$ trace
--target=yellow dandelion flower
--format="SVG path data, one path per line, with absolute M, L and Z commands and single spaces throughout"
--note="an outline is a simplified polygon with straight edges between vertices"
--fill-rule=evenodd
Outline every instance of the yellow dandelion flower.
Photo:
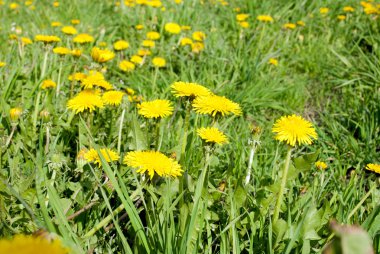
M 152 101 L 142 102 L 142 103 L 138 105 L 138 113 L 146 118 L 164 118 L 170 116 L 173 112 L 173 108 L 172 103 L 168 100 L 157 99 Z
M 245 21 L 241 22 L 239 22 L 239 25 L 243 28 L 247 28 L 251 25 L 247 22 Z
M 212 94 L 208 96 L 200 96 L 198 97 L 194 100 L 192 105 L 195 111 L 200 114 L 208 114 L 214 117 L 219 114 L 223 116 L 228 114 L 241 115 L 241 109 L 239 105 L 240 104 L 235 103 L 223 96 L 219 96 Z
M 137 55 L 133 55 L 130 59 L 131 62 L 136 64 L 140 64 L 140 66 L 143 62 L 143 58 Z
M 128 42 L 124 40 L 120 40 L 116 41 L 113 45 L 114 49 L 118 51 L 124 50 L 128 48 L 130 47 L 128 46 L 130 46 Z
M 55 47 L 53 50 L 54 53 L 60 55 L 66 55 L 71 53 L 71 50 L 69 48 L 63 47 Z
M 315 162 L 315 164 L 316 168 L 320 170 L 324 170 L 327 169 L 328 165 L 324 162 L 320 161 L 319 161 Z
M 374 172 L 380 174 L 380 164 L 375 164 L 371 163 L 366 165 L 366 169 Z
M 258 17 L 257 15 L 257 20 L 263 22 L 272 22 L 275 20 L 269 15 L 259 15 Z
M 24 2 L 25 6 L 29 6 L 33 4 L 33 2 L 31 1 L 25 1 L 25 4 Z
M 354 12 L 355 9 L 353 7 L 349 6 L 345 6 L 344 8 L 343 6 L 343 11 L 346 12 Z
M 192 39 L 188 38 L 189 37 L 185 37 L 180 40 L 180 45 L 183 46 L 190 45 L 190 47 L 193 43 Z
M 80 49 L 74 49 L 70 51 L 70 54 L 75 57 L 80 57 L 82 54 L 82 50 Z
M 44 80 L 41 85 L 41 89 L 55 88 L 57 86 L 56 82 L 55 82 L 51 80 Z
M 156 151 L 133 151 L 127 153 L 123 160 L 123 163 L 138 170 L 136 172 L 143 174 L 147 172 L 151 179 L 153 178 L 155 174 L 161 177 L 177 177 L 182 175 L 182 171 L 181 167 L 178 162 L 173 159 L 166 156 L 160 152 Z
M 201 128 L 197 130 L 197 134 L 207 143 L 214 143 L 222 145 L 223 144 L 228 143 L 228 139 L 223 132 L 221 132 L 218 128 L 212 127 L 209 127 L 205 128 Z
M 137 55 L 140 56 L 146 56 L 151 55 L 151 51 L 148 49 L 140 49 L 137 51 Z
M 79 72 L 75 72 L 77 73 L 72 73 L 74 74 L 69 75 L 68 79 L 71 81 L 75 80 L 76 81 L 81 81 L 87 77 L 87 75 L 86 74 Z
M 21 41 L 22 45 L 28 45 L 33 43 L 31 39 L 26 37 L 21 37 Z
M 165 26 L 165 31 L 172 34 L 179 34 L 181 32 L 181 28 L 178 24 L 174 23 L 166 23 Z
M 297 21 L 296 24 L 300 26 L 305 26 L 306 25 L 304 21 L 300 20 L 301 21 Z
M 191 26 L 183 25 L 182 27 L 181 25 L 181 30 L 182 30 L 186 31 L 191 30 Z
M 60 3 L 58 1 L 54 1 L 56 2 L 53 2 L 53 6 L 55 7 L 59 7 Z
M 101 49 L 97 47 L 93 47 L 91 51 L 91 56 L 94 61 L 99 63 L 103 63 L 111 60 L 115 57 L 115 53 L 107 49 Z
M 72 26 L 66 26 L 62 27 L 61 31 L 67 35 L 72 35 L 77 34 L 77 30 Z
M 199 96 L 207 96 L 211 94 L 211 91 L 207 88 L 199 84 L 179 81 L 180 82 L 174 82 L 171 86 L 173 95 L 177 97 L 189 97 L 193 99 Z
M 166 65 L 166 60 L 164 58 L 160 57 L 154 57 L 152 60 L 152 64 L 156 67 L 158 68 L 165 67 Z
M 203 42 L 206 38 L 206 34 L 203 32 L 199 31 L 195 31 L 194 33 L 193 31 L 192 38 L 192 39 L 196 41 Z
M 80 24 L 80 20 L 78 19 L 72 19 L 71 22 L 72 25 L 76 25 Z
M 141 30 L 145 27 L 141 24 L 139 24 L 135 26 L 135 29 L 137 30 Z
M 299 145 L 306 144 L 312 144 L 312 139 L 317 139 L 317 134 L 314 128 L 310 122 L 304 119 L 300 116 L 294 115 L 284 116 L 277 120 L 272 129 L 272 132 L 276 133 L 275 140 L 283 141 L 292 146 L 296 146 L 297 141 Z
M 79 34 L 73 38 L 73 42 L 76 43 L 82 44 L 86 43 L 90 43 L 94 42 L 94 37 L 88 34 L 84 33 L 80 34 Z
M 159 33 L 154 31 L 151 31 L 146 34 L 147 39 L 152 40 L 158 40 L 160 38 L 160 34 Z
M 142 42 L 142 46 L 145 47 L 154 48 L 155 46 L 155 42 L 152 40 L 143 40 Z
M 22 113 L 22 108 L 18 107 L 14 108 L 11 108 L 9 112 L 10 117 L 13 122 L 14 120 L 14 122 L 18 120 Z
M 14 10 L 19 8 L 19 4 L 15 3 L 11 3 L 9 6 L 10 9 Z
M 107 91 L 109 92 L 105 92 L 102 96 L 102 98 L 104 102 L 104 104 L 109 105 L 111 105 L 116 106 L 121 104 L 123 97 L 125 94 L 124 92 L 118 91 Z
M 117 161 L 118 161 L 120 157 L 116 152 L 111 149 L 105 148 L 104 148 L 99 149 L 99 150 L 101 154 L 104 158 L 106 162 Z M 89 162 L 92 162 L 99 165 L 98 166 L 102 165 L 101 164 L 101 159 L 99 153 L 94 149 L 92 148 L 84 154 L 84 158 Z
M 0 60 L 0 68 L 6 66 L 6 63 L 5 62 L 1 62 Z
M 270 58 L 268 61 L 269 64 L 276 66 L 278 66 L 278 60 L 274 58 Z
M 135 64 L 129 61 L 125 60 L 124 60 L 119 63 L 119 67 L 122 71 L 126 72 L 130 72 L 134 70 L 135 68 Z
M 69 249 L 64 247 L 58 239 L 51 241 L 43 237 L 37 237 L 30 235 L 20 235 L 13 236 L 13 239 L 0 239 L 0 253 L 7 253 L 20 254 L 29 253 L 52 254 L 66 254 L 70 253 Z
M 82 91 L 73 98 L 68 101 L 67 104 L 67 108 L 75 111 L 76 115 L 77 114 L 86 110 L 88 110 L 91 112 L 97 108 L 103 108 L 104 104 L 102 99 L 98 91 L 89 89 L 87 89 Z
M 240 22 L 245 21 L 246 21 L 246 20 L 249 16 L 249 14 L 237 14 L 236 16 L 236 20 Z
M 61 40 L 60 38 L 56 36 L 46 35 L 36 35 L 35 37 L 35 41 L 41 41 L 39 42 L 49 43 L 60 42 Z
M 51 25 L 53 27 L 57 27 L 62 26 L 62 23 L 60 22 L 52 22 Z
M 338 20 L 343 21 L 347 18 L 346 17 L 345 15 L 338 15 L 337 18 Z
M 191 44 L 192 52 L 195 53 L 199 53 L 204 50 L 204 44 L 201 42 L 196 42 Z
M 320 14 L 323 14 L 324 15 L 328 13 L 329 12 L 329 8 L 325 7 L 323 7 L 319 9 Z
M 108 82 L 105 79 L 104 75 L 100 72 L 95 71 L 91 71 L 85 78 L 81 80 L 81 86 L 82 86 L 86 89 L 91 89 L 95 86 L 101 87 L 105 89 L 105 90 L 109 90 L 113 89 L 112 85 Z
M 285 29 L 289 29 L 292 30 L 296 28 L 296 24 L 292 23 L 287 23 L 283 25 L 284 30 Z

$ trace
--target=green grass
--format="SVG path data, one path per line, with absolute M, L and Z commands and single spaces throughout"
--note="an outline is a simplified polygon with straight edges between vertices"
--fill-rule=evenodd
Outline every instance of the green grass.
M 0 60 L 8 64 L 0 69 L 0 169 L 0 237 L 7 238 L 20 233 L 29 234 L 41 229 L 51 232 L 76 253 L 320 253 L 334 236 L 329 224 L 332 219 L 347 225 L 360 225 L 371 236 L 375 253 L 380 253 L 380 219 L 378 174 L 364 169 L 368 163 L 379 163 L 380 125 L 379 15 L 366 15 L 359 1 L 260 1 L 254 0 L 230 1 L 225 7 L 218 1 L 186 1 L 178 5 L 171 1 L 163 1 L 166 10 L 145 6 L 118 8 L 115 1 L 62 1 L 56 9 L 50 1 L 34 1 L 35 10 L 30 10 L 21 0 L 18 10 L 10 10 L 8 0 L 0 7 Z M 126 100 L 118 107 L 109 107 L 89 113 L 75 114 L 65 106 L 70 97 L 70 74 L 97 68 L 90 56 L 91 47 L 105 41 L 112 50 L 112 43 L 119 39 L 126 39 L 131 45 L 124 53 L 125 59 L 136 53 L 149 30 L 159 31 L 161 37 L 143 65 L 126 74 L 117 67 L 122 55 L 104 64 L 106 78 L 118 91 L 130 88 L 147 100 L 168 99 L 173 102 L 176 114 L 161 121 L 157 129 L 156 123 L 137 114 L 137 103 Z M 219 118 L 215 123 L 229 138 L 229 143 L 207 152 L 195 129 L 213 124 L 213 118 L 191 112 L 184 156 L 180 158 L 186 119 L 185 103 L 172 95 L 170 85 L 177 81 L 197 82 L 241 105 L 243 116 Z M 280 116 L 298 114 L 311 121 L 317 130 L 318 138 L 312 145 L 296 147 L 293 152 L 279 220 L 273 222 L 273 212 L 278 196 L 287 147 L 275 140 L 271 128 Z M 129 151 L 155 149 L 157 143 L 161 152 L 169 156 L 175 154 L 185 172 L 180 178 L 155 178 L 151 180 L 122 163 L 123 156 Z M 80 58 L 58 56 L 38 41 L 24 47 L 8 36 L 16 33 L 17 26 L 23 30 L 17 37 L 33 38 L 38 34 L 58 35 L 63 40 L 56 45 L 72 48 L 79 47 L 84 51 Z M 118 149 L 120 137 L 120 161 L 108 164 L 103 156 L 101 166 L 76 160 L 81 147 Z M 70 19 L 81 19 L 76 27 L 79 33 L 88 33 L 94 36 L 96 42 L 79 46 L 50 22 L 57 21 L 70 26 Z M 178 44 L 180 36 L 190 37 L 193 30 L 206 32 L 205 49 L 198 54 Z M 191 26 L 191 30 L 177 35 L 168 35 L 163 28 L 168 21 Z M 44 79 L 60 80 L 61 92 L 41 90 L 40 85 Z M 242 29 L 236 21 L 236 6 L 249 15 L 250 28 Z M 259 141 L 252 163 L 252 174 L 249 183 L 245 184 L 252 140 Z M 165 68 L 155 70 L 150 62 L 154 55 L 164 57 L 168 63 Z M 21 106 L 23 112 L 16 125 L 10 121 L 9 109 Z M 347 4 L 356 9 L 343 22 L 337 19 Z M 282 29 L 283 24 L 303 20 L 307 25 L 291 30 Z M 271 15 L 276 20 L 272 23 L 260 23 L 255 17 L 263 14 Z M 318 170 L 313 163 L 318 160 L 326 162 L 329 167 L 324 171 Z M 320 7 L 331 8 L 325 17 L 318 12 Z M 260 135 L 252 135 L 252 126 L 261 127 Z M 50 112 L 47 120 L 40 117 L 41 109 Z M 278 66 L 268 64 L 270 58 L 278 58 Z M 138 23 L 146 27 L 140 31 L 134 28 Z M 75 82 L 74 95 L 82 89 Z M 42 63 L 48 49 L 45 71 Z

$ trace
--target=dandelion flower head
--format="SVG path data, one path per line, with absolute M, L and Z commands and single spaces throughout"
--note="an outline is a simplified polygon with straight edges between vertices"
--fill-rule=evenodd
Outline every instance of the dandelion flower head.
M 201 85 L 196 83 L 186 82 L 178 81 L 180 82 L 174 82 L 171 86 L 173 95 L 177 97 L 189 97 L 193 99 L 199 96 L 207 96 L 211 94 L 211 91 L 207 88 Z
M 377 164 L 371 163 L 366 165 L 366 169 L 374 172 L 380 174 L 380 164 Z
M 106 91 L 102 96 L 102 97 L 104 104 L 109 105 L 111 105 L 116 106 L 121 104 L 122 100 L 124 95 L 127 95 L 123 92 L 119 91 Z
M 94 71 L 90 71 L 89 75 L 88 75 L 84 78 L 81 81 L 81 85 L 86 89 L 91 89 L 95 86 L 101 87 L 105 89 L 105 90 L 109 90 L 113 89 L 112 85 L 107 81 L 105 79 L 104 75 L 100 72 Z
M 221 132 L 218 128 L 212 127 L 209 127 L 205 128 L 201 128 L 197 130 L 197 134 L 207 143 L 214 143 L 222 145 L 223 144 L 228 143 L 228 139 L 223 132 Z
M 172 103 L 168 100 L 157 99 L 157 100 L 142 102 L 142 103 L 138 105 L 138 113 L 146 118 L 164 118 L 170 116 L 173 112 L 173 108 Z
M 316 168 L 320 170 L 324 170 L 327 169 L 328 165 L 324 162 L 322 161 L 319 161 L 315 162 L 315 164 Z
M 104 107 L 104 103 L 100 95 L 100 92 L 96 90 L 89 89 L 85 89 L 78 94 L 67 102 L 67 108 L 75 111 L 76 115 L 77 114 L 86 110 L 90 110 L 88 111 L 91 112 L 97 108 L 102 108 Z
M 98 149 L 106 162 L 117 161 L 120 157 L 117 153 L 111 149 L 105 148 Z M 91 149 L 87 151 L 84 155 L 84 157 L 88 162 L 92 162 L 99 165 L 100 167 L 101 163 L 101 159 L 99 154 L 96 149 L 91 148 Z
M 211 95 L 205 96 L 200 96 L 198 97 L 194 100 L 192 105 L 195 111 L 200 114 L 208 114 L 214 117 L 219 114 L 223 116 L 228 114 L 241 115 L 241 109 L 239 105 L 223 96 L 220 96 L 212 94 Z
M 103 63 L 111 60 L 115 57 L 115 53 L 113 51 L 106 49 L 101 49 L 97 47 L 93 47 L 91 51 L 91 56 L 94 61 L 99 63 Z

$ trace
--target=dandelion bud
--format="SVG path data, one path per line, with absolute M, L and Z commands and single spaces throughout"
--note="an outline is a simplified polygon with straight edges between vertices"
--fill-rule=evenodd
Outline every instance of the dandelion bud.
M 20 117 L 22 113 L 22 108 L 17 107 L 15 108 L 10 109 L 10 117 L 12 121 L 13 122 L 17 122 Z

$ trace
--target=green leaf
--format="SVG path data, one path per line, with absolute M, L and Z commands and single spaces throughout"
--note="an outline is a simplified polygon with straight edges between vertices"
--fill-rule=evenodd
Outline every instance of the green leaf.
M 147 144 L 146 135 L 144 135 L 138 122 L 136 116 L 133 115 L 132 118 L 132 141 L 129 146 L 129 149 L 134 150 L 146 150 L 147 148 Z

